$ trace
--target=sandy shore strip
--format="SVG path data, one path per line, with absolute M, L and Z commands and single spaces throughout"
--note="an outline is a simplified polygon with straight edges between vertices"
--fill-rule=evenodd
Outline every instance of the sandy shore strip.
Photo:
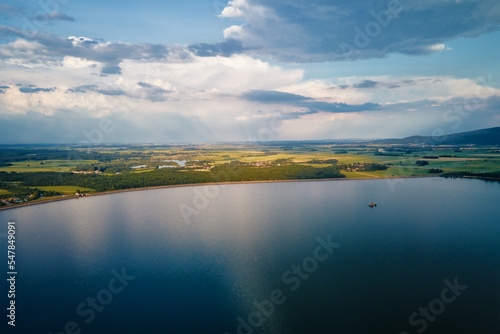
M 91 197 L 96 196 L 113 194 L 126 192 L 150 190 L 159 189 L 183 187 L 204 186 L 239 184 L 277 183 L 290 182 L 304 182 L 327 181 L 335 181 L 368 180 L 398 179 L 417 178 L 432 178 L 439 177 L 439 175 L 423 175 L 419 176 L 409 176 L 389 177 L 367 178 L 337 178 L 315 179 L 276 180 L 243 181 L 225 182 L 198 183 L 169 185 L 125 189 L 92 193 L 87 193 L 85 197 Z M 0 207 L 0 211 L 47 203 L 65 200 L 78 199 L 77 195 L 64 195 L 60 196 L 43 199 Z

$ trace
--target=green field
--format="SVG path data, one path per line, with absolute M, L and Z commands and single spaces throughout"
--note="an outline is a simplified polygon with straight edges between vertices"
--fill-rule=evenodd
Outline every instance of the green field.
M 337 159 L 339 165 L 348 165 L 358 163 L 375 163 L 387 165 L 388 170 L 375 172 L 360 171 L 343 171 L 347 178 L 367 178 L 427 175 L 430 169 L 440 169 L 444 172 L 457 172 L 464 171 L 477 173 L 486 172 L 500 171 L 500 152 L 495 148 L 463 148 L 459 150 L 447 148 L 433 147 L 422 148 L 418 147 L 406 147 L 402 150 L 396 146 L 379 146 L 370 144 L 368 145 L 326 145 L 290 146 L 286 148 L 281 146 L 235 145 L 213 145 L 157 147 L 108 147 L 96 148 L 94 153 L 103 154 L 110 157 L 105 161 L 88 159 L 84 160 L 60 160 L 52 159 L 40 161 L 31 160 L 11 162 L 13 166 L 0 167 L 0 171 L 11 172 L 70 172 L 76 170 L 92 171 L 98 168 L 106 175 L 113 176 L 118 172 L 122 174 L 133 173 L 143 173 L 152 171 L 165 160 L 173 159 L 182 160 L 187 160 L 189 164 L 199 160 L 205 161 L 205 165 L 215 166 L 238 161 L 245 163 L 265 162 L 264 167 L 279 159 L 287 159 L 295 164 L 307 165 L 318 168 L 330 166 L 327 164 L 309 164 L 310 160 L 322 160 Z M 133 170 L 129 168 L 131 163 L 149 165 L 145 169 Z M 417 160 L 425 160 L 430 163 L 425 166 L 416 166 Z M 439 159 L 424 159 L 425 156 L 440 156 Z M 202 166 L 195 165 L 191 167 L 197 169 Z
M 64 193 L 68 194 L 72 194 L 76 193 L 77 190 L 80 190 L 82 192 L 95 192 L 95 190 L 93 189 L 81 187 L 73 186 L 43 186 L 41 187 L 36 187 L 39 189 L 45 191 L 52 191 Z
M 317 146 L 315 152 L 299 149 L 285 152 L 277 148 L 270 148 L 275 154 L 266 155 L 265 151 L 257 150 L 252 151 L 247 149 L 217 150 L 206 152 L 201 156 L 199 151 L 193 151 L 191 159 L 212 160 L 211 166 L 237 161 L 248 163 L 263 161 L 274 161 L 278 159 L 291 159 L 294 163 L 320 167 L 329 166 L 325 164 L 310 164 L 306 162 L 316 159 L 322 160 L 337 159 L 339 164 L 370 163 L 389 164 L 389 170 L 382 172 L 377 172 L 375 176 L 382 177 L 425 175 L 430 168 L 441 169 L 445 172 L 452 171 L 462 171 L 485 172 L 498 171 L 500 167 L 500 154 L 487 154 L 487 150 L 465 150 L 461 152 L 456 152 L 452 150 L 435 150 L 421 151 L 409 154 L 402 153 L 398 156 L 375 155 L 374 149 L 365 147 L 364 150 L 347 150 L 348 154 L 335 154 L 336 149 Z M 430 164 L 421 168 L 414 164 L 419 160 L 427 160 Z M 452 157 L 441 157 L 437 159 L 423 159 L 422 156 L 437 156 L 439 155 L 448 155 Z M 347 177 L 369 177 L 358 174 L 345 173 Z
M 69 172 L 80 165 L 97 163 L 97 160 L 78 160 L 74 161 L 70 160 L 57 160 L 35 161 L 25 160 L 27 161 L 16 162 L 12 162 L 12 166 L 0 167 L 0 171 L 11 172 Z
M 491 172 L 500 170 L 500 155 L 498 151 L 493 152 L 491 148 L 464 148 L 458 152 L 454 149 L 435 147 L 422 148 L 416 147 L 406 147 L 412 152 L 398 151 L 391 151 L 391 147 L 374 145 L 344 146 L 321 145 L 293 147 L 286 150 L 279 146 L 270 146 L 266 147 L 256 146 L 200 145 L 193 149 L 188 151 L 180 147 L 173 147 L 166 150 L 159 149 L 142 151 L 143 156 L 161 160 L 163 154 L 171 154 L 170 158 L 190 161 L 199 160 L 209 161 L 209 166 L 215 166 L 227 163 L 239 161 L 244 163 L 267 162 L 272 162 L 278 159 L 288 159 L 296 164 L 307 165 L 319 168 L 329 166 L 329 164 L 309 164 L 310 160 L 322 160 L 337 159 L 339 164 L 370 163 L 384 164 L 388 166 L 388 170 L 375 172 L 363 171 L 341 171 L 348 178 L 378 178 L 434 175 L 429 173 L 429 169 L 440 169 L 444 172 L 459 171 L 465 171 L 478 173 L 485 172 Z M 427 160 L 430 165 L 422 166 L 415 165 L 418 160 Z M 138 153 L 133 150 L 119 152 L 125 156 L 131 153 Z M 437 159 L 425 159 L 424 156 L 442 156 Z M 382 155 L 377 154 L 382 148 Z M 149 163 L 146 159 L 141 163 Z M 131 173 L 143 172 L 147 170 L 133 172 Z M 336 153 L 346 151 L 346 153 Z
M 10 193 L 8 190 L 0 189 L 0 195 L 6 195 Z

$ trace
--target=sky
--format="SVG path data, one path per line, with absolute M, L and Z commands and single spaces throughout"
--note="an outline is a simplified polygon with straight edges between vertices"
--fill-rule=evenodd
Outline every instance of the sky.
M 76 143 L 95 145 L 114 143 L 158 143 L 248 141 L 400 138 L 413 135 L 439 135 L 500 126 L 500 2 L 496 0 L 223 0 L 143 1 L 7 0 L 0 3 L 0 144 Z

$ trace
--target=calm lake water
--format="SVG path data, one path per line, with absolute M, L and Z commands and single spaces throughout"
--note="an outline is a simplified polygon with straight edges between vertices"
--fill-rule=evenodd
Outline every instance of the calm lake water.
M 131 192 L 56 202 L 0 212 L 1 233 L 7 232 L 7 221 L 16 221 L 17 231 L 16 328 L 6 326 L 7 284 L 2 279 L 2 333 L 367 333 L 499 333 L 500 327 L 500 183 L 459 179 L 427 178 L 423 179 L 301 182 L 189 187 Z M 5 276 L 7 240 L 3 234 L 0 245 Z M 377 208 L 368 208 L 369 202 L 377 202 Z

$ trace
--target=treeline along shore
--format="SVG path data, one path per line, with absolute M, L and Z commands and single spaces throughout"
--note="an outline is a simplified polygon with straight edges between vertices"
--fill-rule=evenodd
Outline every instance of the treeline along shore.
M 93 189 L 99 192 L 124 189 L 181 184 L 190 184 L 214 182 L 277 180 L 310 179 L 341 178 L 345 177 L 340 171 L 339 167 L 334 166 L 317 168 L 305 165 L 290 165 L 272 166 L 265 168 L 248 167 L 235 164 L 224 164 L 213 168 L 208 171 L 196 171 L 185 169 L 159 169 L 143 173 L 130 173 L 114 175 L 85 174 L 47 172 L 9 173 L 0 171 L 0 182 L 4 183 L 1 187 L 10 182 L 18 182 L 26 187 L 45 186 L 57 186 L 72 185 Z
M 160 169 L 142 173 L 130 173 L 114 175 L 66 173 L 48 172 L 30 172 L 26 173 L 6 172 L 0 172 L 0 189 L 6 189 L 14 196 L 30 199 L 28 202 L 11 203 L 15 206 L 31 202 L 46 202 L 49 197 L 55 200 L 61 200 L 69 197 L 55 191 L 47 191 L 37 188 L 65 186 L 70 185 L 92 190 L 98 193 L 114 192 L 123 190 L 142 189 L 179 185 L 190 185 L 223 182 L 268 181 L 327 179 L 345 178 L 338 167 L 334 166 L 317 168 L 303 165 L 279 165 L 262 168 L 243 166 L 236 164 L 224 164 L 213 168 L 208 171 L 195 171 L 191 169 Z
M 272 180 L 240 181 L 236 181 L 197 183 L 178 184 L 133 188 L 87 193 L 82 197 L 90 197 L 128 192 L 160 189 L 186 187 L 203 186 L 225 185 L 232 184 L 246 184 L 269 183 L 298 182 L 323 181 L 352 181 L 356 180 L 359 181 L 374 180 L 371 178 L 348 178 L 342 177 L 340 178 L 306 179 Z M 79 198 L 80 196 L 73 194 L 66 194 L 64 195 L 57 195 L 52 197 L 42 198 L 9 206 L 4 206 L 0 207 L 0 211 L 10 209 L 46 203 Z M 440 177 L 437 175 L 421 175 L 417 176 L 405 176 L 385 177 L 388 179 L 423 178 L 431 178 Z

